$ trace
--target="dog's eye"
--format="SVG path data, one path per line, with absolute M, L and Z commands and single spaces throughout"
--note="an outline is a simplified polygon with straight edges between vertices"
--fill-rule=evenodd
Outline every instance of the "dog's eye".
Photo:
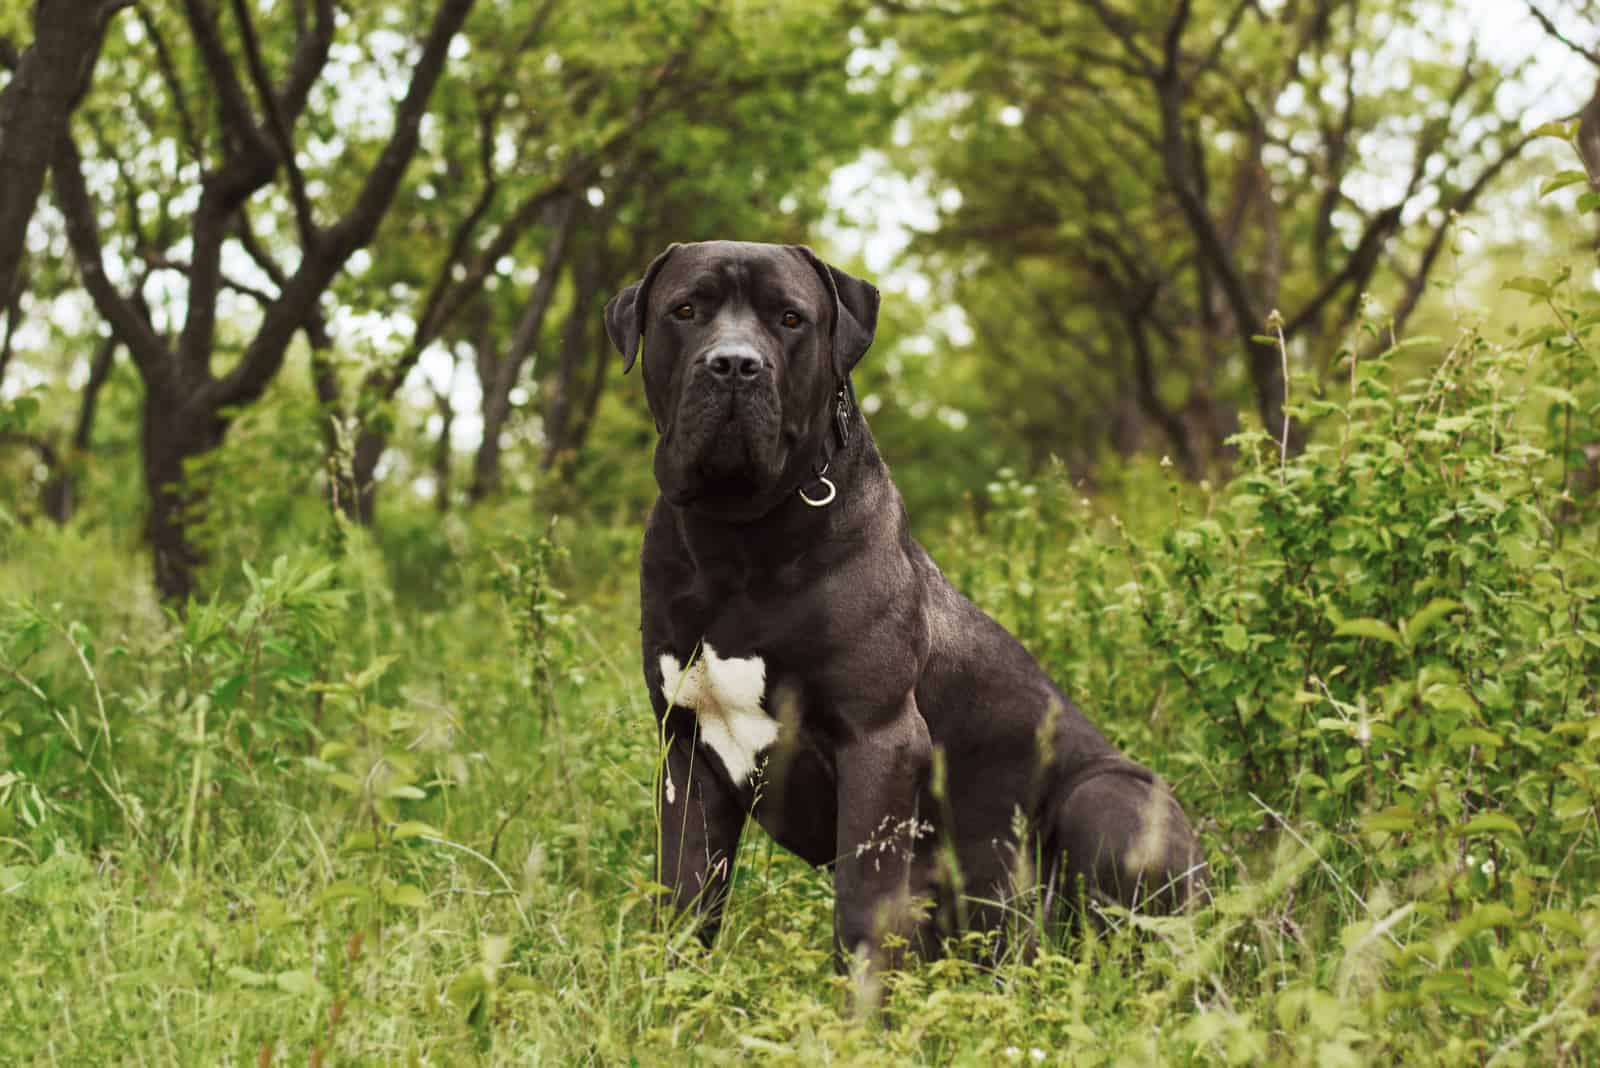
M 672 314 L 675 319 L 682 321 L 687 321 L 693 319 L 695 313 L 693 305 L 688 303 L 683 303 L 673 309 Z
M 800 314 L 792 310 L 785 312 L 780 320 L 783 326 L 792 329 L 798 328 L 804 321 Z

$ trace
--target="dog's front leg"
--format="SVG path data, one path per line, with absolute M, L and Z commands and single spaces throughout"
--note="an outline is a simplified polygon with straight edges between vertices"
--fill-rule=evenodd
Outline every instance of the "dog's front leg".
M 885 942 L 892 935 L 913 948 L 921 948 L 923 908 L 916 895 L 927 888 L 914 884 L 916 842 L 926 834 L 918 812 L 918 799 L 927 781 L 931 760 L 931 736 L 910 692 L 897 707 L 842 717 L 849 733 L 837 748 L 839 858 L 836 866 L 835 951 L 841 969 L 859 960 L 871 971 L 898 966 L 904 947 Z
M 709 947 L 714 941 L 720 925 L 746 812 L 735 789 L 726 781 L 709 752 L 697 745 L 694 713 L 674 706 L 664 718 L 666 753 L 657 800 L 660 835 L 659 880 L 670 890 L 672 903 L 679 913 L 693 909 L 700 915 L 699 937 Z

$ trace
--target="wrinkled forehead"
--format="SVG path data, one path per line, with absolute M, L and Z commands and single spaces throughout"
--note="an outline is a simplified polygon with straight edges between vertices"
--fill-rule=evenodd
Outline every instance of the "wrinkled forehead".
M 651 304 L 660 309 L 693 297 L 725 299 L 734 294 L 750 301 L 781 296 L 815 311 L 832 301 L 816 271 L 796 249 L 786 246 L 726 241 L 715 241 L 684 245 L 675 250 L 652 287 Z

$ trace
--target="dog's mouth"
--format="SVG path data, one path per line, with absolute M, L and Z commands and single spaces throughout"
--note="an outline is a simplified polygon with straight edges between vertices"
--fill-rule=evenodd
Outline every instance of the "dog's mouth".
M 780 475 L 784 450 L 776 396 L 752 391 L 736 395 L 716 390 L 695 390 L 683 398 L 671 427 L 658 446 L 657 474 L 663 492 L 673 504 L 731 504 L 765 495 Z
M 708 476 L 702 475 L 689 486 L 682 487 L 668 496 L 672 503 L 681 506 L 691 505 L 712 508 L 720 511 L 743 504 L 762 494 L 766 488 L 751 474 L 724 473 Z
M 741 521 L 757 518 L 770 508 L 775 487 L 779 484 L 788 450 L 778 448 L 764 461 L 752 455 L 742 444 L 743 436 L 735 427 L 728 436 L 739 439 L 740 445 L 707 450 L 698 462 L 691 463 L 674 478 L 661 480 L 663 495 L 673 505 L 725 520 Z

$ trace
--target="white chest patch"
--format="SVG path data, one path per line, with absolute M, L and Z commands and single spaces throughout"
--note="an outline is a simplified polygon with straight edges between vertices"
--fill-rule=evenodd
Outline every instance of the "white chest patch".
M 662 692 L 668 702 L 694 710 L 699 724 L 699 738 L 719 756 L 734 782 L 744 782 L 754 771 L 758 756 L 778 739 L 779 723 L 762 709 L 765 686 L 765 663 L 760 657 L 721 658 L 709 644 L 703 642 L 699 654 L 685 671 L 675 656 L 665 652 L 658 658 L 663 677 Z

